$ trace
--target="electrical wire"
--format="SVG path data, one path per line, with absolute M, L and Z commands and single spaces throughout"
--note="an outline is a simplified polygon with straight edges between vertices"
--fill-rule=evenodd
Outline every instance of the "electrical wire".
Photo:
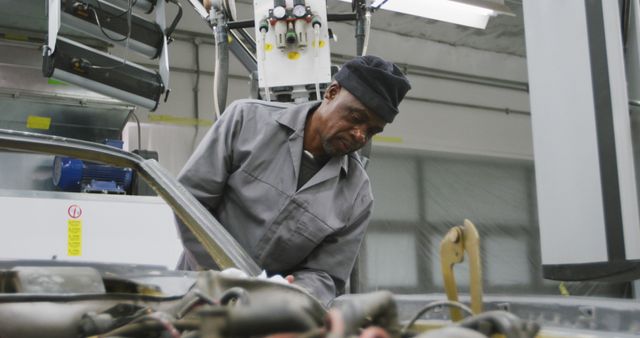
M 175 30 L 178 23 L 181 19 L 183 14 L 183 10 L 181 4 L 176 0 L 166 0 L 171 3 L 172 3 L 178 7 L 178 11 L 174 19 L 169 27 L 163 32 L 168 39 L 172 41 L 171 35 L 172 35 Z
M 103 28 L 99 20 L 96 10 L 92 7 L 91 9 L 94 14 L 96 21 L 96 23 L 102 32 L 105 36 L 113 41 L 120 42 L 125 40 L 125 54 L 122 63 L 112 66 L 98 66 L 92 65 L 88 68 L 95 69 L 115 69 L 126 65 L 128 56 L 129 48 L 129 44 L 131 35 L 132 27 L 132 16 L 133 6 L 136 0 L 128 0 L 127 20 L 127 24 L 128 28 L 126 37 L 122 40 L 115 40 L 106 33 Z
M 101 23 L 96 9 L 92 8 L 90 8 L 92 13 L 94 14 L 94 17 L 96 21 L 96 23 L 100 30 L 103 34 L 106 37 L 110 40 L 116 42 L 121 42 L 126 40 L 127 36 L 124 37 L 119 39 L 111 36 L 105 31 Z
M 401 330 L 401 334 L 405 334 L 410 327 L 414 324 L 416 320 L 429 311 L 439 307 L 445 306 L 457 308 L 464 311 L 468 316 L 474 315 L 471 309 L 465 305 L 459 302 L 446 300 L 441 301 L 437 301 L 430 303 L 417 312 L 414 316 Z
M 111 15 L 108 13 L 104 13 L 107 15 L 111 18 L 117 18 L 121 17 L 126 14 L 129 13 L 129 10 L 125 10 L 120 13 L 116 15 Z M 102 8 L 100 0 L 96 0 L 97 7 L 101 10 L 102 10 Z M 137 2 L 137 0 L 133 0 L 132 6 L 133 5 L 134 7 Z

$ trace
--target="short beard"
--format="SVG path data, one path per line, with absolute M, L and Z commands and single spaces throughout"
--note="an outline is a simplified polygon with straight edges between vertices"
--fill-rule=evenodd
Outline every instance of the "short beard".
M 349 151 L 345 153 L 342 152 L 335 148 L 328 139 L 322 141 L 322 146 L 324 151 L 327 156 L 334 157 L 347 155 L 355 151 Z
M 322 142 L 322 146 L 325 153 L 327 155 L 331 157 L 337 156 L 340 155 L 337 151 L 331 144 L 328 140 L 323 140 Z

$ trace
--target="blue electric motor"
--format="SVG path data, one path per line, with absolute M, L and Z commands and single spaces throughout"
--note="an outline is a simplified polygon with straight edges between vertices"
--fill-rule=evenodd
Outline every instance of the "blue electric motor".
M 54 158 L 53 173 L 53 184 L 65 191 L 76 192 L 100 193 L 115 194 L 125 194 L 132 182 L 132 170 L 129 168 L 120 168 L 107 165 L 84 161 L 74 158 L 57 156 Z M 105 140 L 105 144 L 122 149 L 123 141 L 115 140 Z

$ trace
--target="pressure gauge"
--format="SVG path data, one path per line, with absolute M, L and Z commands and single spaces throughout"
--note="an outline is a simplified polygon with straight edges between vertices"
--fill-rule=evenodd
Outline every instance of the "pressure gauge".
M 302 18 L 302 17 L 306 16 L 307 12 L 306 7 L 303 5 L 297 5 L 293 7 L 293 15 L 298 18 Z
M 284 18 L 286 14 L 286 10 L 285 7 L 281 6 L 278 6 L 273 9 L 273 15 L 276 19 L 280 20 Z

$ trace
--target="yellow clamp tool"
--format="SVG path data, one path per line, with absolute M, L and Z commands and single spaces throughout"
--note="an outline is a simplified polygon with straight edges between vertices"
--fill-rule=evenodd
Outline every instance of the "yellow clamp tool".
M 446 234 L 440 245 L 440 254 L 441 266 L 447 298 L 451 301 L 458 301 L 458 294 L 453 269 L 455 264 L 463 262 L 464 258 L 464 253 L 466 250 L 468 256 L 470 271 L 470 281 L 471 307 L 473 314 L 478 314 L 482 312 L 482 278 L 480 254 L 479 239 L 479 235 L 476 228 L 473 223 L 465 219 L 464 226 L 455 226 Z M 452 321 L 460 321 L 463 317 L 459 309 L 451 307 L 450 310 Z

